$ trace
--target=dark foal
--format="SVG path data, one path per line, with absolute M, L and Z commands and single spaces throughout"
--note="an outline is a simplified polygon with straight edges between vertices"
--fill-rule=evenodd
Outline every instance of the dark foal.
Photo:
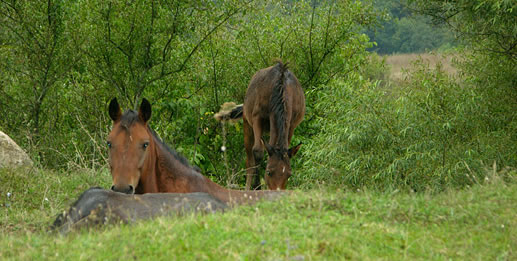
M 138 220 L 149 219 L 161 216 L 169 216 L 182 215 L 190 213 L 212 213 L 218 211 L 224 211 L 228 206 L 223 202 L 206 193 L 152 193 L 141 195 L 130 195 L 102 189 L 100 188 L 90 188 L 82 194 L 76 202 L 72 204 L 68 211 L 64 212 L 58 216 L 52 225 L 50 230 L 66 233 L 71 230 L 91 227 L 104 224 L 121 222 L 124 223 L 130 223 Z

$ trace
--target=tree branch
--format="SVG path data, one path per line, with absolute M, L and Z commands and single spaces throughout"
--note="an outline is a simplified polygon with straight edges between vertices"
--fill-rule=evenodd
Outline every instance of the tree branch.
M 168 72 L 162 73 L 148 82 L 148 84 L 150 84 L 156 81 L 173 74 L 176 73 L 183 71 L 183 70 L 193 55 L 197 50 L 208 38 L 210 36 L 220 27 L 227 21 L 236 14 L 240 12 L 242 8 L 239 8 L 228 14 L 225 18 L 212 28 L 193 48 L 185 58 L 177 69 Z

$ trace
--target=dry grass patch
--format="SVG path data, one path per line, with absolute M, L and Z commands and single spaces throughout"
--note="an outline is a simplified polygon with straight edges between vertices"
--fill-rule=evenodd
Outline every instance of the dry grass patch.
M 410 71 L 413 66 L 414 62 L 421 60 L 426 64 L 428 64 L 429 68 L 433 69 L 440 65 L 442 70 L 446 72 L 452 76 L 457 74 L 457 69 L 454 64 L 454 60 L 458 58 L 457 55 L 447 54 L 426 53 L 424 54 L 401 54 L 386 56 L 386 63 L 391 67 L 390 74 L 390 80 L 395 81 L 400 81 L 404 80 L 406 71 Z

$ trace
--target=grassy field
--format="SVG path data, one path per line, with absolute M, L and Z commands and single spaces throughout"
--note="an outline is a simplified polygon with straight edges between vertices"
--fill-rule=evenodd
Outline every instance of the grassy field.
M 436 68 L 437 66 L 441 66 L 441 69 L 446 72 L 450 75 L 455 75 L 458 71 L 454 65 L 454 61 L 457 57 L 455 55 L 447 54 L 424 53 L 420 54 L 398 54 L 386 56 L 386 64 L 390 66 L 390 80 L 395 81 L 400 81 L 404 79 L 406 71 L 410 71 L 412 67 L 414 62 L 421 60 L 425 64 L 426 64 L 431 68 Z
M 434 195 L 422 193 L 382 193 L 367 191 L 329 191 L 323 187 L 317 190 L 297 191 L 277 202 L 263 202 L 253 206 L 243 206 L 224 213 L 202 216 L 189 216 L 157 219 L 130 225 L 114 225 L 94 230 L 72 233 L 66 236 L 47 233 L 47 228 L 57 214 L 65 209 L 86 188 L 96 185 L 107 187 L 111 178 L 107 172 L 77 171 L 66 173 L 46 171 L 0 170 L 0 224 L 0 259 L 35 260 L 122 260 L 127 259 L 146 260 L 222 260 L 335 260 L 339 259 L 366 260 L 374 259 L 397 260 L 405 259 L 508 260 L 517 260 L 517 184 L 504 183 L 496 178 L 463 191 L 450 191 Z

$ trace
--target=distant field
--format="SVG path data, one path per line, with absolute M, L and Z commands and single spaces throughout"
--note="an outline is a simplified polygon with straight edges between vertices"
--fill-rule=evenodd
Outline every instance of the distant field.
M 390 79 L 395 81 L 397 80 L 399 81 L 404 79 L 404 71 L 410 70 L 414 62 L 421 59 L 425 63 L 431 68 L 436 68 L 437 64 L 441 64 L 443 70 L 451 75 L 457 74 L 457 70 L 454 66 L 453 61 L 456 57 L 453 55 L 433 54 L 429 54 L 425 53 L 423 54 L 400 54 L 385 56 L 386 62 L 391 68 L 390 73 Z
M 275 202 L 264 202 L 254 206 L 245 206 L 220 214 L 171 218 L 163 218 L 131 225 L 117 225 L 95 230 L 72 233 L 65 237 L 45 232 L 55 215 L 67 207 L 85 189 L 93 185 L 108 186 L 110 179 L 109 172 L 77 171 L 62 173 L 46 171 L 25 172 L 0 169 L 0 260 L 349 260 L 449 260 L 517 260 L 517 254 L 517 184 L 507 184 L 495 179 L 462 191 L 449 191 L 434 195 L 423 193 L 394 192 L 386 193 L 363 191 L 329 191 L 324 187 L 317 190 L 296 191 L 290 196 Z

